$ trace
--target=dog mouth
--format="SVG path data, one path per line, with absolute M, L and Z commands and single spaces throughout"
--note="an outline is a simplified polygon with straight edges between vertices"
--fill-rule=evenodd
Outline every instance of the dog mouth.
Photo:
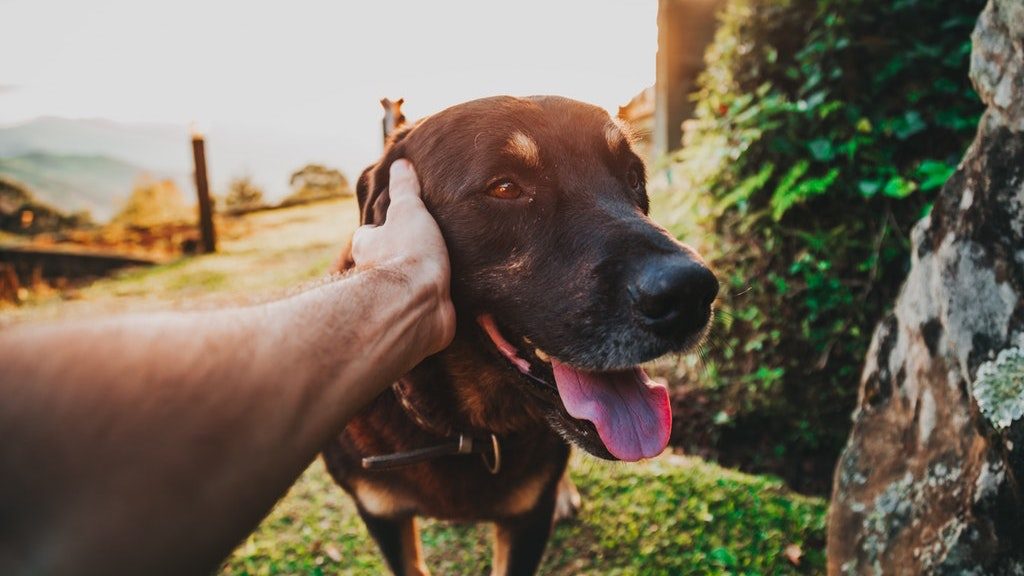
M 671 431 L 671 411 L 667 387 L 649 378 L 643 369 L 638 366 L 621 370 L 598 371 L 570 365 L 532 345 L 528 339 L 523 338 L 523 352 L 502 335 L 491 315 L 482 315 L 476 319 L 498 351 L 507 361 L 541 389 L 554 393 L 570 418 L 592 424 L 605 448 L 612 457 L 625 461 L 635 461 L 656 456 L 666 448 Z

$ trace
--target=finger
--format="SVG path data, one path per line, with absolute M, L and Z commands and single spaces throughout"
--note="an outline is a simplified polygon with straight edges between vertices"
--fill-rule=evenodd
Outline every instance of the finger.
M 407 160 L 403 159 L 399 159 L 392 163 L 390 167 L 389 186 L 389 194 L 392 202 L 410 197 L 419 198 L 421 191 L 416 173 L 411 163 Z

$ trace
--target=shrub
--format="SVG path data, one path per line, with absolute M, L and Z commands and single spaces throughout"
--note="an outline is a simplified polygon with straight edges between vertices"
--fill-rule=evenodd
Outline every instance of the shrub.
M 317 164 L 309 164 L 292 174 L 290 180 L 292 191 L 288 197 L 283 201 L 282 205 L 298 204 L 332 198 L 351 196 L 353 193 L 344 174 L 338 170 Z
M 251 178 L 247 176 L 243 176 L 230 181 L 228 193 L 225 200 L 226 209 L 230 212 L 242 212 L 259 208 L 265 206 L 263 190 L 254 183 Z
M 137 184 L 118 214 L 112 220 L 113 224 L 127 227 L 146 228 L 173 223 L 185 223 L 193 221 L 195 217 L 195 210 L 187 204 L 184 197 L 172 180 L 151 180 L 143 177 Z
M 982 108 L 967 79 L 971 31 L 983 1 L 955 0 L 939 3 L 926 0 L 736 0 L 727 4 L 717 36 L 706 55 L 707 67 L 700 80 L 696 118 L 685 127 L 684 146 L 671 167 L 672 191 L 655 202 L 676 233 L 696 236 L 723 281 L 721 321 L 705 352 L 700 386 L 710 408 L 709 425 L 715 425 L 711 451 L 748 469 L 776 471 L 801 489 L 826 490 L 833 464 L 847 436 L 859 373 L 874 325 L 892 302 L 909 266 L 909 230 L 930 208 L 934 195 L 952 172 L 973 134 Z

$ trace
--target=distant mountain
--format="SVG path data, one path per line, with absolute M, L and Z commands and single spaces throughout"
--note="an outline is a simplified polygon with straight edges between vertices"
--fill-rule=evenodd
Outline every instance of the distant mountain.
M 0 157 L 6 166 L 12 161 L 15 167 L 0 169 L 0 173 L 9 173 L 34 189 L 40 196 L 62 208 L 79 205 L 89 207 L 98 219 L 116 210 L 116 204 L 102 204 L 129 195 L 131 183 L 141 171 L 172 177 L 186 193 L 192 192 L 191 175 L 193 171 L 189 131 L 185 125 L 124 123 L 101 119 L 71 119 L 55 117 L 41 117 L 21 124 L 0 127 Z M 311 162 L 343 168 L 346 161 L 361 167 L 368 162 L 353 159 L 353 137 L 341 130 L 325 130 L 326 134 L 290 133 L 248 126 L 217 125 L 211 128 L 206 139 L 208 171 L 214 194 L 224 195 L 231 179 L 246 176 L 264 190 L 267 200 L 279 200 L 288 193 L 290 174 Z M 109 176 L 103 176 L 100 162 L 108 162 Z M 75 185 L 83 188 L 74 194 Z M 25 168 L 26 163 L 36 168 Z
M 151 170 L 172 173 L 188 173 L 191 169 L 191 153 L 187 128 L 172 125 L 150 124 L 124 124 L 102 119 L 70 119 L 54 117 L 42 117 L 20 124 L 0 128 L 0 157 L 10 157 L 40 152 L 57 155 L 74 156 L 107 156 Z
M 0 158 L 0 175 L 6 176 L 26 185 L 38 199 L 66 213 L 87 209 L 97 221 L 105 221 L 113 215 L 131 192 L 134 184 L 144 176 L 174 179 L 180 188 L 183 184 L 184 177 L 151 171 L 134 164 L 105 156 L 62 155 L 35 152 L 7 158 Z

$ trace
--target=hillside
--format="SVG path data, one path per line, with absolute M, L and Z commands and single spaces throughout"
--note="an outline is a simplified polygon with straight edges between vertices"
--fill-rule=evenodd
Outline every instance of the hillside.
M 0 157 L 8 158 L 38 152 L 55 155 L 70 156 L 107 156 L 151 170 L 173 173 L 189 173 L 191 160 L 186 127 L 155 124 L 128 124 L 99 119 L 71 119 L 55 117 L 42 117 L 23 123 L 0 128 Z
M 188 188 L 193 168 L 188 125 L 115 122 L 104 119 L 74 119 L 55 117 L 41 117 L 22 123 L 0 127 L 0 159 L 31 155 L 104 157 L 159 174 L 171 177 Z M 223 125 L 210 126 L 206 135 L 208 172 L 214 194 L 223 195 L 232 179 L 247 176 L 264 191 L 268 201 L 281 200 L 289 191 L 289 180 L 292 173 L 309 163 L 345 168 L 351 178 L 353 170 L 360 169 L 374 159 L 359 160 L 350 150 L 352 137 L 341 126 L 324 134 L 290 133 L 269 127 Z M 120 194 L 127 197 L 130 187 Z
M 115 213 L 122 201 L 128 197 L 134 184 L 145 175 L 157 177 L 172 177 L 181 188 L 185 183 L 185 178 L 164 173 L 157 173 L 132 163 L 105 156 L 61 155 L 33 152 L 13 157 L 0 158 L 0 175 L 6 175 L 26 185 L 38 199 L 67 213 L 88 209 L 97 221 L 105 221 Z

